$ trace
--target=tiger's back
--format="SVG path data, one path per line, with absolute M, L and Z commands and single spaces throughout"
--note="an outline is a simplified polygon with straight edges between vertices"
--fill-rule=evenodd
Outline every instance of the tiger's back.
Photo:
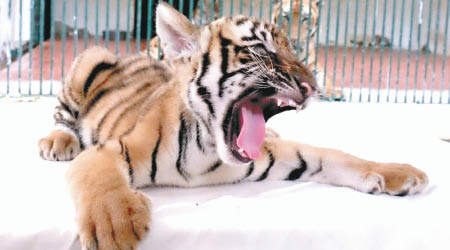
M 95 47 L 87 50 L 80 55 L 74 63 L 70 74 L 67 78 L 60 95 L 60 106 L 56 107 L 55 120 L 56 124 L 62 123 L 73 129 L 84 148 L 113 139 L 117 139 L 129 133 L 135 124 L 142 107 L 152 93 L 161 86 L 168 83 L 172 76 L 169 69 L 157 61 L 143 55 L 133 55 L 117 58 L 106 49 Z

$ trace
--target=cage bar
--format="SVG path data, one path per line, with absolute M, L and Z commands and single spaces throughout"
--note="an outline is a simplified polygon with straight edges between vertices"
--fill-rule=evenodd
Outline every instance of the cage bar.
M 410 66 L 411 55 L 412 43 L 413 25 L 415 17 L 415 9 L 416 1 L 414 0 L 412 0 L 411 9 L 411 13 L 409 30 L 410 30 L 409 34 L 408 43 L 407 62 L 406 77 L 405 86 L 405 90 L 404 103 L 408 102 L 407 101 L 408 86 L 409 82 Z
M 331 2 L 329 2 L 327 8 L 327 12 L 326 31 L 326 38 L 325 44 L 326 44 L 325 48 L 324 65 L 324 70 L 323 85 L 325 89 L 326 87 L 327 72 L 328 62 L 329 39 L 330 25 L 331 5 Z M 308 21 L 310 24 L 311 16 L 311 0 L 310 3 L 310 9 L 309 14 L 310 12 L 310 17 Z M 309 43 L 307 40 L 307 47 L 306 51 L 309 51 L 308 44 Z M 308 38 L 310 35 L 309 30 L 309 26 L 308 29 Z M 308 64 L 308 60 L 306 60 L 307 65 Z M 334 87 L 333 90 L 334 92 Z
M 303 4 L 303 0 L 300 0 L 300 2 L 298 10 L 298 25 L 297 29 L 296 46 L 296 54 L 297 58 L 299 57 L 301 46 L 300 40 L 301 34 L 301 27 L 303 24 L 303 20 L 302 22 L 303 17 L 302 12 Z M 315 51 L 317 55 L 317 49 L 316 51 Z M 315 47 L 317 48 L 317 46 Z
M 389 60 L 387 78 L 387 88 L 386 101 L 389 102 L 390 98 L 390 91 L 392 67 L 393 53 L 395 52 L 393 51 L 394 45 L 394 36 L 395 32 L 396 16 L 396 5 L 397 1 L 393 1 L 392 18 L 391 22 L 392 22 L 391 36 L 392 42 L 389 53 Z
M 373 68 L 374 52 L 376 44 L 376 36 L 375 38 L 376 32 L 376 22 L 377 18 L 376 17 L 378 10 L 378 0 L 375 0 L 374 5 L 372 17 L 372 31 L 370 45 L 371 43 L 370 56 L 369 72 L 368 93 L 368 102 L 372 101 L 371 100 L 372 83 L 373 77 Z
M 105 33 L 104 42 L 104 46 L 107 48 L 109 48 L 110 36 L 110 25 L 109 21 L 110 11 L 110 0 L 106 0 L 106 11 L 105 15 L 106 17 L 105 24 L 105 28 L 104 35 Z
M 383 66 L 384 56 L 384 43 L 381 43 L 380 46 L 380 57 L 378 77 L 377 92 L 377 102 L 380 102 L 380 95 L 382 79 Z M 387 0 L 384 0 L 383 9 L 382 27 L 382 31 L 381 36 L 383 39 L 385 35 L 385 28 L 387 12 Z
M 130 28 L 130 18 L 131 4 L 131 0 L 128 0 L 127 3 L 127 11 L 126 15 L 127 19 L 126 24 L 126 53 L 129 53 L 130 51 L 130 41 L 131 37 Z
M 420 49 L 418 48 L 416 49 L 415 58 L 415 66 L 414 81 L 413 100 L 414 104 L 416 102 L 417 84 L 418 83 L 419 63 Z M 417 44 L 420 45 L 421 43 L 422 19 L 423 21 L 423 0 L 419 0 L 419 11 L 418 15 L 417 38 Z
M 444 43 L 442 55 L 441 69 L 440 86 L 440 91 L 439 104 L 443 103 L 442 102 L 442 95 L 444 80 L 444 76 L 446 64 L 447 54 L 447 49 L 448 43 Z M 445 22 L 444 37 L 444 41 L 449 41 L 448 39 L 450 12 L 450 3 L 448 0 L 447 2 L 446 17 Z M 450 83 L 448 83 L 448 98 L 447 103 L 450 104 Z
M 432 66 L 431 86 L 430 89 L 432 93 L 430 95 L 430 103 L 433 103 L 433 98 L 434 84 L 436 80 L 436 67 L 437 49 L 437 45 L 439 32 L 440 18 L 441 0 L 438 0 L 437 12 L 436 19 L 435 33 L 433 57 Z
M 290 40 L 291 36 L 292 20 L 293 10 L 293 0 L 290 0 L 289 5 L 290 5 L 289 9 L 289 13 L 287 27 L 287 36 Z
M 65 52 L 66 42 L 66 26 L 64 25 L 62 25 L 61 32 L 61 79 L 64 80 L 65 76 L 65 56 L 66 50 Z M 67 0 L 63 0 L 62 5 L 62 19 L 65 20 L 66 10 L 66 4 Z M 30 49 L 30 55 L 32 54 Z
M 147 25 L 146 43 L 147 45 L 147 55 L 150 55 L 150 41 L 152 33 L 152 18 L 153 13 L 151 10 L 151 9 L 153 5 L 153 0 L 149 0 L 148 2 L 148 6 L 147 7 L 149 11 L 148 10 Z M 192 0 L 190 0 L 190 4 L 192 3 Z M 191 4 L 190 6 L 189 4 L 189 8 L 191 8 Z
M 30 3 L 30 36 L 28 44 L 29 57 L 28 68 L 28 78 L 29 82 L 28 87 L 28 94 L 31 95 L 31 91 L 32 75 L 33 71 L 32 64 L 32 54 L 34 53 L 29 53 L 32 51 L 33 45 L 33 31 L 34 23 L 33 18 L 31 18 L 34 14 L 34 0 L 31 0 Z M 62 0 L 64 1 L 66 0 Z
M 11 75 L 10 77 L 11 71 L 11 32 L 10 30 L 6 31 L 8 32 L 6 44 L 6 71 L 7 82 L 6 80 L 7 88 L 7 94 L 11 93 L 10 92 L 10 81 Z M 10 22 L 11 18 L 12 0 L 8 1 L 8 8 L 7 12 L 8 18 L 8 22 Z
M 333 75 L 332 80 L 332 90 L 331 99 L 333 102 L 335 98 L 336 80 L 336 73 L 338 54 L 339 51 L 338 46 L 339 35 L 340 21 L 340 17 L 339 17 L 341 6 L 341 0 L 338 0 L 338 4 L 337 9 L 338 16 L 336 21 L 335 34 L 334 53 Z M 327 34 L 328 36 L 328 31 Z
M 357 45 L 356 43 L 357 39 L 358 24 L 359 10 L 359 0 L 355 0 L 355 9 L 354 14 L 355 18 L 354 27 L 353 33 L 354 32 L 353 40 L 352 55 L 351 73 L 350 86 L 349 97 L 349 101 L 352 101 L 353 95 L 354 80 L 354 76 L 355 60 Z M 394 3 L 395 5 L 395 0 Z
M 39 31 L 39 73 L 39 95 L 43 94 L 42 90 L 43 76 L 43 56 L 44 43 L 43 45 L 44 37 L 44 22 L 45 4 L 45 0 L 41 0 L 40 3 L 40 12 Z
M 428 67 L 429 59 L 429 50 L 430 38 L 431 28 L 433 4 L 433 0 L 429 0 L 429 9 L 428 18 L 427 33 L 426 37 L 425 54 L 425 58 L 424 73 L 422 85 L 422 103 L 425 103 L 425 94 L 427 82 Z
M 51 12 L 50 16 L 51 22 L 51 29 L 50 34 L 51 38 L 50 49 L 50 90 L 49 94 L 52 95 L 53 93 L 53 84 L 54 74 L 53 70 L 54 66 L 54 57 L 55 37 L 55 23 L 54 19 L 55 19 L 54 13 L 55 5 L 55 0 L 51 0 Z
M 271 18 L 273 9 L 273 1 L 269 1 L 269 5 L 268 14 L 269 18 Z M 231 3 L 235 2 L 232 0 Z
M 319 42 L 320 35 L 319 28 L 321 24 L 321 20 L 322 8 L 323 4 L 324 3 L 320 2 L 318 4 L 319 9 L 318 10 L 318 17 L 316 27 L 317 28 L 316 33 L 315 51 L 316 58 L 318 56 Z M 317 71 L 318 60 L 316 59 L 314 63 L 314 70 Z
M 260 0 L 259 7 L 259 13 L 258 18 L 261 19 L 262 19 L 263 13 L 263 8 L 264 10 L 263 5 L 263 0 Z M 221 1 L 222 3 L 222 0 Z
M 119 53 L 120 34 L 120 1 L 122 0 L 116 0 L 116 22 L 115 39 L 115 54 L 118 55 Z
M 84 34 L 83 40 L 84 38 L 83 43 L 84 49 L 86 49 L 88 45 L 89 34 L 88 33 L 88 0 L 85 0 L 84 3 L 84 29 L 83 36 Z M 63 20 L 65 20 L 64 16 L 66 15 L 63 15 Z M 118 2 L 121 0 L 117 0 Z
M 74 57 L 76 57 L 78 53 L 78 1 L 74 1 L 74 12 L 73 21 L 74 25 L 73 38 L 73 51 Z
M 345 23 L 344 28 L 344 37 L 343 54 L 342 73 L 341 80 L 341 94 L 344 94 L 345 78 L 345 71 L 347 59 L 348 49 L 347 47 L 348 33 L 349 16 L 350 10 L 350 0 L 347 0 L 346 5 Z M 332 100 L 335 98 L 334 94 L 333 92 Z M 388 0 L 384 0 L 386 1 Z
M 311 32 L 311 17 L 312 5 L 312 1 L 309 2 L 308 11 L 308 22 L 307 29 L 306 46 L 306 51 L 309 51 L 309 47 Z M 309 63 L 309 55 L 310 54 L 306 53 L 305 62 L 306 65 L 310 64 Z
M 369 2 L 367 1 L 365 2 L 364 19 L 363 33 L 362 44 L 362 56 L 361 60 L 362 62 L 360 74 L 359 95 L 359 102 L 362 102 L 362 89 L 364 82 L 364 71 L 366 52 L 367 25 L 368 15 L 368 10 Z
M 22 94 L 22 90 L 21 73 L 22 68 L 21 66 L 22 62 L 23 50 L 22 38 L 23 24 L 22 20 L 23 18 L 23 0 L 20 0 L 19 3 L 19 39 L 18 58 L 18 88 L 19 94 Z
M 137 0 L 137 7 L 136 24 L 136 52 L 139 52 L 140 50 L 141 32 L 141 25 L 142 7 L 142 0 Z
M 241 14 L 242 16 L 243 12 L 244 0 L 239 0 L 239 14 Z

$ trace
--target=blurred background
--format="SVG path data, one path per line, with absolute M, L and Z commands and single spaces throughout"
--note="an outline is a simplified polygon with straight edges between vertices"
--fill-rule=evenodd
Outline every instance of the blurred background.
M 197 24 L 203 26 L 220 17 L 241 14 L 274 23 L 282 29 L 290 39 L 298 57 L 313 70 L 322 88 L 322 99 L 333 101 L 366 102 L 437 103 L 450 103 L 450 39 L 449 30 L 450 0 L 279 0 L 200 0 L 178 1 L 167 1 Z M 139 52 L 160 59 L 164 58 L 155 31 L 154 11 L 158 0 L 1 0 L 0 8 L 0 96 L 15 97 L 41 95 L 56 95 L 73 59 L 87 47 L 95 45 L 106 47 L 118 55 Z

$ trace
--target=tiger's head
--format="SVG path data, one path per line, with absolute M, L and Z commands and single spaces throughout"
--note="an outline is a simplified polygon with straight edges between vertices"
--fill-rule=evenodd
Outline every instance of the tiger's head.
M 307 41 L 307 37 L 315 35 L 319 13 L 319 0 L 282 0 L 274 5 L 274 10 L 272 13 L 271 19 L 273 23 L 278 25 L 280 23 L 282 26 L 283 31 L 289 34 L 290 39 L 294 44 L 298 37 L 298 41 Z
M 233 165 L 246 164 L 260 157 L 260 151 L 265 135 L 265 122 L 271 117 L 286 110 L 303 109 L 309 97 L 315 93 L 317 85 L 312 73 L 298 61 L 290 46 L 287 38 L 273 25 L 241 16 L 221 18 L 201 28 L 195 26 L 184 16 L 165 2 L 158 5 L 156 22 L 157 32 L 162 42 L 165 55 L 175 61 L 175 76 L 181 87 L 182 96 L 187 107 L 213 139 L 218 154 L 223 162 Z

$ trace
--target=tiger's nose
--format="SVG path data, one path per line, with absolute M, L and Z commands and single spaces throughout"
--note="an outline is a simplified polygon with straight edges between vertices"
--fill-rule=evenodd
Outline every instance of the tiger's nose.
M 315 88 L 312 87 L 309 83 L 305 82 L 301 82 L 301 87 L 300 89 L 303 95 L 308 97 L 313 95 L 315 92 Z

